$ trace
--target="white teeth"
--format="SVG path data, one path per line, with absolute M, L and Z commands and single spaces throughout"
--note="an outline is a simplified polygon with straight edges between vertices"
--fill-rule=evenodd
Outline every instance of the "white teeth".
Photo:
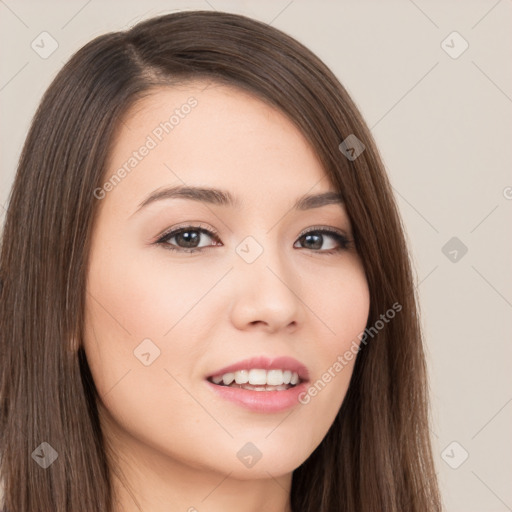
M 267 384 L 275 386 L 280 385 L 283 383 L 283 371 L 281 370 L 269 370 L 267 373 Z
M 222 376 L 223 381 L 224 385 L 228 385 L 232 383 L 233 382 L 235 378 L 235 374 L 233 373 L 227 373 Z
M 267 373 L 265 370 L 261 369 L 251 369 L 249 372 L 249 383 L 252 385 L 265 385 L 267 382 Z
M 254 387 L 254 390 L 261 391 L 265 390 L 265 386 L 278 386 L 297 385 L 300 381 L 298 374 L 289 370 L 273 369 L 269 370 L 259 369 L 244 369 L 234 372 L 230 372 L 212 377 L 212 382 L 216 384 L 223 384 L 228 386 L 234 383 L 241 385 L 247 384 Z
M 249 382 L 249 374 L 248 370 L 241 370 L 235 372 L 235 382 L 238 384 L 245 384 Z

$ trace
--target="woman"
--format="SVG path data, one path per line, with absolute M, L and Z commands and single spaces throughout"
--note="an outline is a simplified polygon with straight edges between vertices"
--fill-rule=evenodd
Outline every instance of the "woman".
M 1 465 L 7 511 L 84 511 L 264 510 L 277 512 L 386 511 L 441 511 L 429 437 L 426 370 L 411 269 L 400 221 L 385 171 L 370 133 L 357 108 L 330 70 L 296 40 L 265 24 L 234 14 L 197 11 L 176 13 L 145 20 L 128 31 L 98 36 L 74 55 L 50 85 L 35 116 L 23 150 L 6 217 L 1 257 Z

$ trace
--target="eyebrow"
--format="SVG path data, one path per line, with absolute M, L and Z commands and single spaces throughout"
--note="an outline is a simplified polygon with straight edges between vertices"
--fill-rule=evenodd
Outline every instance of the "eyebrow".
M 216 205 L 241 209 L 242 203 L 239 199 L 234 197 L 230 192 L 224 190 L 206 187 L 188 186 L 177 185 L 177 186 L 160 189 L 153 192 L 144 200 L 139 205 L 135 213 L 152 203 L 163 200 L 182 198 Z M 338 204 L 342 205 L 344 202 L 341 194 L 331 191 L 313 195 L 306 195 L 297 199 L 292 208 L 300 211 L 307 210 L 333 204 Z

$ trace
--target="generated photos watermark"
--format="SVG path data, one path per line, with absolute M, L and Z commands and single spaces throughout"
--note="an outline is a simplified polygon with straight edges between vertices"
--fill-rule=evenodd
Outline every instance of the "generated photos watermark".
M 345 351 L 342 355 L 338 355 L 336 361 L 322 374 L 321 378 L 310 385 L 307 390 L 300 393 L 298 400 L 301 404 L 306 405 L 310 402 L 312 397 L 314 397 L 325 388 L 327 384 L 333 380 L 355 357 L 361 349 L 368 341 L 368 337 L 374 338 L 378 333 L 381 330 L 402 310 L 402 305 L 396 301 L 386 312 L 380 315 L 380 319 L 375 321 L 374 325 L 367 328 L 357 336 L 358 341 L 354 339 L 349 349 Z
M 163 121 L 152 130 L 147 136 L 145 141 L 138 149 L 133 151 L 131 155 L 111 176 L 101 187 L 95 189 L 93 194 L 96 199 L 101 200 L 105 198 L 107 193 L 113 190 L 145 157 L 149 155 L 152 150 L 156 148 L 161 141 L 185 119 L 198 104 L 198 100 L 194 97 L 190 97 L 180 107 L 176 108 L 167 120 Z

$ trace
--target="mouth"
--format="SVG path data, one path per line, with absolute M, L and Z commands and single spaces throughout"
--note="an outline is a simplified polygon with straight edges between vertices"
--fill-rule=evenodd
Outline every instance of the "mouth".
M 209 387 L 216 396 L 226 400 L 231 403 L 256 413 L 269 414 L 282 412 L 300 404 L 300 396 L 307 389 L 309 378 L 308 369 L 294 358 L 288 357 L 269 358 L 265 357 L 254 357 L 222 368 L 209 375 L 206 379 Z
M 218 370 L 208 376 L 207 380 L 216 386 L 243 389 L 249 391 L 285 391 L 297 387 L 309 380 L 309 373 L 307 368 L 301 363 L 293 358 L 285 356 L 273 358 L 269 358 L 262 356 L 250 358 L 225 367 Z
M 215 375 L 207 378 L 208 381 L 218 386 L 242 389 L 250 391 L 259 391 L 263 392 L 278 391 L 285 391 L 301 384 L 304 380 L 300 378 L 298 372 L 284 369 L 272 369 L 268 370 L 261 368 L 248 368 L 235 371 L 230 371 Z

